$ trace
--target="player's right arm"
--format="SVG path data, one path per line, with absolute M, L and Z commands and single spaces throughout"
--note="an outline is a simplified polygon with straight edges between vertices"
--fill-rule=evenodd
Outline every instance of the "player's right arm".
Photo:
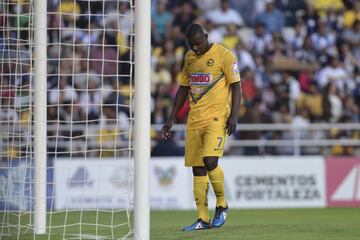
M 161 135 L 162 133 L 162 139 L 167 140 L 169 139 L 171 135 L 170 131 L 173 125 L 175 117 L 177 113 L 184 104 L 189 94 L 190 86 L 188 72 L 188 55 L 186 55 L 185 58 L 184 65 L 181 76 L 180 85 L 179 89 L 177 91 L 174 104 L 171 112 L 169 117 L 167 121 L 162 128 Z
M 169 139 L 171 135 L 170 131 L 173 125 L 176 114 L 184 104 L 188 96 L 189 92 L 189 86 L 180 86 L 176 93 L 175 102 L 172 109 L 171 113 L 167 121 L 162 128 L 162 139 L 167 140 Z

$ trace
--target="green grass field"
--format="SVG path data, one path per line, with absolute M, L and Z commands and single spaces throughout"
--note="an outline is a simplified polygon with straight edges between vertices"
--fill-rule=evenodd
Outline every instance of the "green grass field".
M 323 240 L 321 239 L 330 240 L 360 240 L 360 208 L 346 209 L 336 208 L 338 209 L 287 209 L 265 210 L 231 210 L 226 224 L 220 229 L 203 230 L 189 233 L 181 231 L 182 227 L 193 222 L 196 217 L 195 211 L 153 211 L 151 214 L 151 239 L 181 240 L 188 239 L 200 240 L 211 239 L 228 240 L 226 239 L 253 240 Z M 52 236 L 40 236 L 35 239 L 65 239 L 79 239 L 71 234 L 78 234 L 80 229 L 78 224 L 80 217 L 83 223 L 87 223 L 89 225 L 82 225 L 83 239 L 96 239 L 94 238 L 86 237 L 85 234 L 96 234 L 106 236 L 110 240 L 112 235 L 122 237 L 128 230 L 127 224 L 114 228 L 113 231 L 105 226 L 96 228 L 92 225 L 97 218 L 98 223 L 106 225 L 110 223 L 112 218 L 113 223 L 123 223 L 125 219 L 125 212 L 118 216 L 107 213 L 103 213 L 98 215 L 94 212 L 86 212 L 81 215 L 80 212 L 73 212 L 65 218 L 64 213 L 58 213 L 52 216 L 52 225 L 60 225 L 65 223 L 74 225 L 66 228 L 65 235 L 63 227 L 52 229 Z M 20 240 L 33 239 L 33 235 L 29 231 L 24 235 L 19 238 Z M 0 239 L 16 239 L 16 237 L 6 237 L 2 236 Z
M 360 240 L 360 208 L 356 209 L 301 209 L 291 210 L 287 209 L 281 210 L 233 210 L 229 212 L 228 219 L 223 228 L 186 233 L 180 231 L 181 227 L 187 224 L 193 220 L 195 216 L 193 212 L 157 212 L 152 215 L 151 239 L 194 239 L 198 240 L 203 239 L 214 239 L 265 240 L 320 240 L 324 239 L 328 240 L 332 239 L 345 240 Z

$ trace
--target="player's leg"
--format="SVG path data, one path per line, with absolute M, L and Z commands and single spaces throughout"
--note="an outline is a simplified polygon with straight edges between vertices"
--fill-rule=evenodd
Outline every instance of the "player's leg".
M 224 184 L 224 174 L 223 170 L 218 164 L 218 157 L 214 156 L 209 156 L 211 157 L 205 157 L 203 158 L 205 166 L 208 172 L 209 179 L 214 190 L 214 192 L 216 196 L 216 207 L 226 207 L 225 191 Z
M 218 164 L 218 157 L 214 156 L 209 156 L 211 157 L 204 157 L 204 163 L 207 170 L 210 181 L 216 196 L 216 200 L 215 215 L 212 222 L 212 226 L 215 227 L 220 227 L 224 224 L 227 217 L 227 214 L 229 210 L 226 200 L 225 196 L 224 179 L 224 173 L 222 169 Z
M 224 177 L 224 173 L 222 169 L 218 164 L 218 158 L 223 155 L 224 144 L 226 139 L 225 126 L 222 121 L 214 121 L 207 129 L 204 135 L 204 154 L 203 161 L 206 168 L 208 172 L 208 176 L 211 184 L 214 190 L 216 197 L 216 201 L 215 216 L 212 223 L 214 227 L 218 227 L 222 226 L 225 222 L 227 216 L 228 208 L 225 196 Z
M 202 142 L 202 136 L 201 138 L 202 131 L 198 130 L 187 130 L 186 134 L 185 157 L 185 165 L 192 168 L 194 177 L 193 178 L 193 189 L 194 197 L 196 204 L 198 212 L 198 220 L 194 223 L 188 226 L 183 229 L 185 231 L 190 231 L 203 229 L 207 229 L 211 228 L 209 216 L 208 205 L 208 194 L 209 184 L 208 180 L 207 171 L 204 165 L 202 158 L 202 151 L 203 147 Z
M 198 220 L 194 223 L 188 226 L 183 229 L 185 231 L 191 231 L 196 230 L 207 229 L 211 228 L 209 216 L 208 205 L 208 192 L 209 186 L 207 172 L 206 168 L 203 166 L 195 166 L 192 168 L 194 177 L 193 186 L 193 191 L 198 213 Z
M 208 196 L 209 184 L 208 180 L 207 171 L 205 167 L 201 167 L 197 166 L 192 168 L 194 177 L 193 184 L 193 189 L 195 201 L 197 207 L 198 213 L 198 218 L 201 219 L 206 222 L 209 222 L 208 200 Z

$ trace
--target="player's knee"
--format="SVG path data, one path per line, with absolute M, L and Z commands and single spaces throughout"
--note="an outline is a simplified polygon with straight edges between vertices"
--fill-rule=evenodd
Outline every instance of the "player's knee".
M 216 157 L 206 157 L 202 160 L 204 161 L 205 168 L 206 166 L 207 171 L 211 171 L 215 169 L 218 165 L 218 158 Z
M 207 171 L 206 167 L 194 167 L 192 168 L 193 172 L 193 175 L 196 176 L 205 176 L 207 175 Z

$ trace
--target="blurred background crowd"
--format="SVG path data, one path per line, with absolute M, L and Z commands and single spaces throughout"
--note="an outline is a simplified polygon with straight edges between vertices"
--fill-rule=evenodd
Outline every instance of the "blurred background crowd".
M 203 25 L 208 34 L 210 41 L 220 43 L 231 49 L 238 59 L 241 72 L 243 97 L 239 117 L 239 123 L 275 123 L 307 126 L 311 123 L 359 123 L 360 111 L 360 0 L 152 0 L 151 42 L 152 46 L 151 75 L 152 87 L 151 124 L 163 124 L 169 115 L 178 85 L 184 55 L 188 49 L 185 36 L 186 27 L 191 23 L 197 22 Z M 85 152 L 92 155 L 92 140 L 95 154 L 114 155 L 114 148 L 129 150 L 128 142 L 132 120 L 130 105 L 133 92 L 133 23 L 132 8 L 127 1 L 48 0 L 48 123 L 58 127 L 49 128 L 48 139 L 57 143 L 48 152 L 58 155 L 62 153 L 83 156 Z M 23 125 L 28 124 L 32 115 L 30 87 L 36 79 L 31 75 L 32 43 L 32 15 L 28 14 L 32 6 L 28 0 L 14 0 L 0 6 L 1 99 L 0 122 L 4 125 L 18 121 Z M 234 139 L 285 139 L 293 137 L 286 131 L 249 131 L 235 133 Z M 159 139 L 158 128 L 154 128 L 153 135 L 154 144 L 153 155 L 183 154 L 183 149 L 175 144 L 166 145 Z M 359 139 L 359 131 L 341 131 L 335 128 L 326 134 L 326 139 Z M 264 154 L 292 154 L 291 150 L 271 148 L 262 150 L 249 147 L 240 153 L 249 155 Z M 189 106 L 187 102 L 177 115 L 176 123 L 185 123 Z M 342 147 L 332 149 L 331 154 L 354 155 L 353 148 Z M 325 138 L 317 133 L 302 132 L 302 138 L 317 139 Z M 184 132 L 179 130 L 173 140 L 181 142 L 184 138 Z M 308 153 L 321 153 L 309 149 Z M 59 125 L 69 126 L 60 130 Z
M 360 42 L 360 1 L 326 1 L 319 0 L 309 1 L 301 0 L 291 1 L 253 0 L 185 1 L 158 1 L 154 4 L 152 27 L 153 59 L 153 95 L 155 101 L 153 115 L 153 123 L 163 123 L 167 116 L 168 106 L 162 96 L 165 92 L 165 98 L 173 98 L 173 89 L 176 88 L 183 58 L 183 52 L 186 48 L 184 33 L 187 25 L 195 21 L 201 23 L 208 32 L 210 42 L 221 43 L 233 51 L 238 58 L 242 76 L 243 104 L 239 118 L 241 122 L 257 123 L 264 122 L 289 123 L 300 120 L 314 122 L 359 122 L 360 94 L 359 90 Z M 179 113 L 178 122 L 185 122 L 186 114 Z M 250 106 L 252 111 L 248 112 Z
M 239 123 L 272 123 L 302 125 L 306 126 L 311 123 L 358 123 L 360 115 L 360 1 L 332 0 L 214 0 L 169 1 L 153 0 L 152 27 L 153 67 L 153 100 L 152 123 L 164 123 L 171 109 L 171 105 L 178 82 L 183 59 L 183 54 L 187 49 L 185 38 L 186 25 L 197 21 L 207 30 L 210 42 L 218 42 L 231 49 L 238 58 L 242 80 L 242 90 L 243 98 L 239 118 Z M 287 132 L 271 132 L 249 131 L 235 134 L 236 139 L 292 139 Z M 340 131 L 333 128 L 325 137 L 337 139 L 344 138 L 359 139 L 359 131 Z M 185 123 L 188 104 L 177 114 L 177 122 Z M 330 154 L 352 154 L 351 148 L 333 148 Z M 288 154 L 292 151 L 271 148 L 262 153 L 275 154 Z M 324 137 L 303 130 L 301 138 L 320 139 Z M 260 148 L 249 148 L 241 153 L 251 155 L 261 153 Z M 320 153 L 319 147 L 316 151 L 308 149 L 309 153 Z
M 133 66 L 132 62 L 133 24 L 134 16 L 130 1 L 48 0 L 47 29 L 48 44 L 47 51 L 47 85 L 48 89 L 47 93 L 48 151 L 50 156 L 92 156 L 96 155 L 109 156 L 116 154 L 126 155 L 131 148 L 129 144 L 130 127 L 132 120 L 130 105 L 133 89 L 132 84 Z M 33 13 L 34 1 L 26 0 L 11 0 L 0 4 L 0 52 L 1 60 L 0 68 L 1 78 L 0 87 L 1 94 L 0 123 L 1 127 L 2 147 L 9 146 L 9 149 L 0 149 L 12 156 L 20 156 L 31 149 L 30 138 L 32 132 L 31 125 L 33 118 L 32 93 L 36 80 L 33 71 L 34 44 L 33 39 L 34 17 Z M 23 133 L 24 129 L 28 129 L 28 134 Z

